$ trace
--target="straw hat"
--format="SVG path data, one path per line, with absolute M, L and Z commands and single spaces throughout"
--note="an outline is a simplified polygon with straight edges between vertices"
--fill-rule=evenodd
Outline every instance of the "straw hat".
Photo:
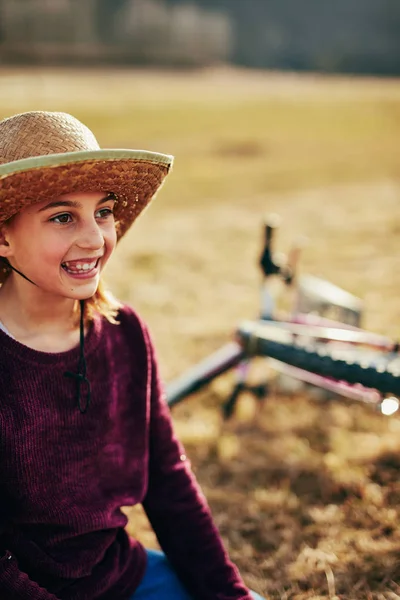
M 172 165 L 173 156 L 140 150 L 112 149 L 101 149 L 93 133 L 78 120 L 69 114 L 57 112 L 34 111 L 16 115 L 0 121 L 0 225 L 27 205 L 76 191 L 101 191 L 114 193 L 117 197 L 115 212 L 118 239 L 120 239 L 151 200 L 162 184 Z M 0 284 L 3 279 L 0 268 Z

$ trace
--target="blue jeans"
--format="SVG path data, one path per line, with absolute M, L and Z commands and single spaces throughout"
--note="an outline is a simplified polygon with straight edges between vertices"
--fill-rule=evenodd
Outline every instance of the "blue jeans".
M 192 600 L 178 579 L 163 553 L 159 551 L 147 550 L 147 557 L 148 559 L 146 571 L 141 583 L 130 600 Z M 254 592 L 251 592 L 254 600 L 263 600 L 263 598 Z

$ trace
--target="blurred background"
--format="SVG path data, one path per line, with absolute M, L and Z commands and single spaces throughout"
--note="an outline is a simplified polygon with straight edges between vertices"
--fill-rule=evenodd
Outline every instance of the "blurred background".
M 231 339 L 238 321 L 258 315 L 260 278 L 258 264 L 265 213 L 279 213 L 282 221 L 276 248 L 286 253 L 299 234 L 309 240 L 302 254 L 300 271 L 323 277 L 363 299 L 363 326 L 399 338 L 400 236 L 400 3 L 396 0 L 337 0 L 329 3 L 316 0 L 192 0 L 0 0 L 0 119 L 27 110 L 69 111 L 93 129 L 102 147 L 140 148 L 175 154 L 175 167 L 159 196 L 120 244 L 106 271 L 107 282 L 118 297 L 131 304 L 147 319 L 158 349 L 163 375 L 168 381 Z M 399 524 L 400 419 L 376 414 L 371 408 L 332 399 L 322 401 L 294 389 L 285 395 L 270 395 L 256 414 L 250 404 L 231 423 L 222 422 L 219 407 L 232 390 L 233 374 L 226 374 L 206 390 L 173 409 L 173 418 L 230 552 L 250 586 L 272 598 L 303 600 L 307 598 L 362 598 L 376 600 L 400 598 L 400 539 Z M 158 545 L 141 511 L 128 509 L 130 531 L 152 547 Z
M 189 0 L 49 0 L 0 0 L 1 27 L 0 32 L 1 51 L 0 56 L 3 61 L 38 63 L 111 63 L 171 65 L 178 66 L 208 65 L 220 61 L 256 68 L 311 70 L 330 72 L 370 73 L 394 75 L 400 73 L 400 8 L 397 0 L 338 0 L 334 3 L 304 0 L 299 10 L 297 0 Z

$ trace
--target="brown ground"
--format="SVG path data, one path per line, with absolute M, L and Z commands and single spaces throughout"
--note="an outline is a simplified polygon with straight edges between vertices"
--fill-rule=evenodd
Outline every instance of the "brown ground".
M 398 417 L 384 417 L 370 408 L 337 400 L 322 401 L 305 394 L 279 395 L 271 394 L 252 418 L 254 407 L 249 397 L 244 397 L 239 415 L 230 424 L 222 421 L 218 408 L 230 392 L 233 378 L 227 375 L 173 411 L 179 432 L 224 538 L 248 585 L 269 597 L 290 599 L 323 598 L 391 599 L 400 598 L 400 552 L 399 514 L 400 422 Z M 304 256 L 310 271 L 327 276 L 354 292 L 358 291 L 366 299 L 365 324 L 372 329 L 395 335 L 398 326 L 397 277 L 399 258 L 394 253 L 395 239 L 388 235 L 399 219 L 399 187 L 392 181 L 367 185 L 338 186 L 283 195 L 274 201 L 284 219 L 282 238 L 286 239 L 297 230 L 314 235 Z M 174 280 L 174 289 L 162 287 L 166 311 L 174 313 L 173 297 L 181 308 L 189 301 L 184 294 L 197 293 L 199 313 L 174 314 L 175 331 L 162 313 L 150 313 L 160 350 L 167 358 L 171 373 L 176 374 L 226 341 L 240 319 L 255 314 L 257 298 L 256 244 L 259 240 L 259 216 L 235 209 L 232 214 L 215 207 L 205 211 L 198 210 L 192 220 L 170 210 L 168 223 L 186 247 L 184 263 L 189 266 L 198 254 L 198 248 L 186 242 L 197 230 L 203 232 L 195 238 L 200 240 L 211 228 L 217 230 L 228 220 L 230 230 L 241 227 L 258 239 L 246 239 L 239 267 L 228 261 L 207 262 L 218 251 L 205 245 L 200 264 L 207 263 L 206 268 L 185 273 L 196 290 L 191 290 L 187 280 L 178 276 L 180 264 L 170 259 L 164 271 Z M 175 243 L 165 230 L 162 219 L 153 214 L 152 230 L 160 248 L 173 252 Z M 131 532 L 140 531 L 148 545 L 157 544 L 137 510 L 131 517 Z M 148 276 L 146 298 L 159 301 L 160 279 Z M 146 257 L 147 250 L 156 264 L 157 251 L 150 251 L 152 241 L 146 238 L 139 242 Z M 222 233 L 224 243 L 235 249 L 239 243 L 234 234 L 231 239 Z M 329 208 L 329 216 L 320 228 L 321 204 Z M 290 213 L 300 205 L 303 219 L 291 221 Z M 189 339 L 198 346 L 187 356 L 184 352 Z M 226 271 L 224 280 L 219 279 L 223 266 Z M 215 236 L 211 241 L 217 247 L 220 241 Z M 252 293 L 245 297 L 246 286 Z M 173 367 L 181 362 L 181 370 Z

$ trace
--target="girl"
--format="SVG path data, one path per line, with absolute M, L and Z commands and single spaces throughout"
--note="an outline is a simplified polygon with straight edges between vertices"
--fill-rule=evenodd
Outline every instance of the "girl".
M 226 553 L 204 498 L 196 482 L 183 449 L 175 437 L 161 385 L 153 346 L 146 326 L 131 308 L 120 303 L 103 290 L 100 275 L 117 243 L 157 192 L 173 163 L 170 156 L 135 150 L 101 150 L 92 132 L 72 116 L 62 113 L 28 112 L 0 121 L 0 413 L 0 598 L 6 600 L 148 600 L 152 599 L 247 600 L 258 596 L 248 591 Z M 165 554 L 147 551 L 124 531 L 127 520 L 120 507 L 142 503 Z

